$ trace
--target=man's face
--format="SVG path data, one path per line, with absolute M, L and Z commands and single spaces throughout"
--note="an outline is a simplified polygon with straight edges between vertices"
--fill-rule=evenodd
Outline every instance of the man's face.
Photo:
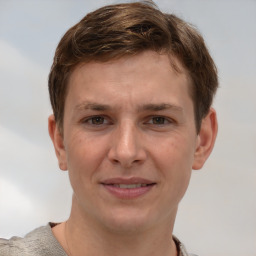
M 172 69 L 168 55 L 160 55 L 155 52 L 147 51 L 133 57 L 127 57 L 104 63 L 93 62 L 78 66 L 71 75 L 65 104 L 63 130 L 63 146 L 60 150 L 59 161 L 63 169 L 68 169 L 71 183 L 74 191 L 73 207 L 79 216 L 113 230 L 123 230 L 146 229 L 156 226 L 170 225 L 174 221 L 178 204 L 187 189 L 194 160 L 194 155 L 199 141 L 195 128 L 193 103 L 189 93 L 189 80 L 185 72 L 177 73 Z

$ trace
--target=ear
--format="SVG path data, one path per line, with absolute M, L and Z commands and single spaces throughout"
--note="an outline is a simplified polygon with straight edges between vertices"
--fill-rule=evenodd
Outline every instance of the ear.
M 218 126 L 216 112 L 212 107 L 206 117 L 202 120 L 200 131 L 197 138 L 197 145 L 196 150 L 194 156 L 194 160 L 192 168 L 195 170 L 201 169 L 212 151 L 212 150 L 214 146 L 217 134 L 218 128 Z
M 62 170 L 67 170 L 66 152 L 65 149 L 64 145 L 63 136 L 60 131 L 58 126 L 55 120 L 54 115 L 50 115 L 48 119 L 48 131 L 54 146 L 56 155 L 58 159 L 59 167 Z

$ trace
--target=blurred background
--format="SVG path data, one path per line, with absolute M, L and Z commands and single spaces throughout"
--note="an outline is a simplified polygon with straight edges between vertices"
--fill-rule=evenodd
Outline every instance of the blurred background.
M 219 132 L 215 148 L 210 158 L 202 170 L 193 172 L 189 189 L 180 206 L 174 232 L 185 244 L 189 251 L 199 255 L 210 256 L 256 256 L 256 85 L 256 0 L 155 0 L 161 10 L 175 14 L 195 25 L 201 32 L 219 69 L 220 86 L 214 105 L 218 113 L 219 125 Z M 68 179 L 67 173 L 59 170 L 54 151 L 47 130 L 47 119 L 51 112 L 47 88 L 47 79 L 55 49 L 61 37 L 68 28 L 80 20 L 87 13 L 105 4 L 118 3 L 122 1 L 100 0 L 96 1 L 46 0 L 0 0 L 0 237 L 8 238 L 14 235 L 22 236 L 33 229 L 50 221 L 61 222 L 69 216 L 72 194 Z

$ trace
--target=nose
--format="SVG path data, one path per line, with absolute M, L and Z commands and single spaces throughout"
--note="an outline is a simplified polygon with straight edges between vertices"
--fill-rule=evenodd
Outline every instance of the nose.
M 138 127 L 132 121 L 128 120 L 120 124 L 113 133 L 110 149 L 108 153 L 108 157 L 111 162 L 115 164 L 120 164 L 124 168 L 130 168 L 136 164 L 140 164 L 144 162 L 146 158 L 146 152 L 144 148 L 143 142 L 143 138 L 142 138 Z

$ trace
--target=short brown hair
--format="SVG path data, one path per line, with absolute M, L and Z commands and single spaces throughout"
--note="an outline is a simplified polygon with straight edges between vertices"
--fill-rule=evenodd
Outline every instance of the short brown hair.
M 64 105 L 67 92 L 68 78 L 76 66 L 80 63 L 94 61 L 104 62 L 130 55 L 135 55 L 146 50 L 151 50 L 161 53 L 169 54 L 170 58 L 176 57 L 188 73 L 192 83 L 192 98 L 194 103 L 195 121 L 197 132 L 199 132 L 202 119 L 206 116 L 212 103 L 213 97 L 218 86 L 217 69 L 209 53 L 202 37 L 198 31 L 192 26 L 174 15 L 163 13 L 150 1 L 145 1 L 105 6 L 88 14 L 78 23 L 69 29 L 62 38 L 57 47 L 49 77 L 48 83 L 51 102 L 56 122 L 62 131 L 63 125 Z

